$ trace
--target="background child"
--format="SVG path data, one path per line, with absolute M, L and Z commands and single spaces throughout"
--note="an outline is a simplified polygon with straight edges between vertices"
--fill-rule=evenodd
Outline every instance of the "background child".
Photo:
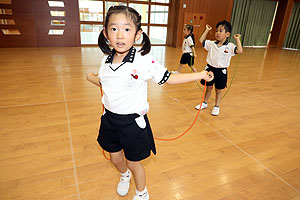
M 120 172 L 121 176 L 120 181 L 117 187 L 117 193 L 121 196 L 125 196 L 128 192 L 130 186 L 131 172 L 134 176 L 136 192 L 132 200 L 149 200 L 149 195 L 146 188 L 146 176 L 144 168 L 140 161 L 150 156 L 151 150 L 155 155 L 156 151 L 153 136 L 147 116 L 149 105 L 147 101 L 147 80 L 151 79 L 160 85 L 165 83 L 172 84 L 184 83 L 202 79 L 209 81 L 213 80 L 213 73 L 205 71 L 197 73 L 177 74 L 173 75 L 164 67 L 158 63 L 154 57 L 148 54 L 151 48 L 150 40 L 146 34 L 141 30 L 141 16 L 137 11 L 132 8 L 124 6 L 114 6 L 109 9 L 105 21 L 104 27 L 99 36 L 98 43 L 100 48 L 104 54 L 109 54 L 103 57 L 99 71 L 100 74 L 88 73 L 87 79 L 96 85 L 102 87 L 103 91 L 102 102 L 105 108 L 104 112 L 101 118 L 101 122 L 98 139 L 98 142 L 102 148 L 110 153 L 111 161 Z M 133 47 L 134 42 L 140 39 L 143 34 L 142 48 L 138 51 Z
M 171 73 L 180 73 L 184 65 L 187 64 L 192 68 L 193 72 L 197 72 L 196 68 L 194 66 L 194 58 L 196 58 L 195 45 L 195 41 L 193 33 L 193 26 L 189 24 L 185 24 L 183 29 L 184 37 L 184 38 L 182 46 L 182 54 L 179 66 L 177 70 L 178 71 L 174 71 Z
M 240 40 L 240 34 L 235 34 L 234 37 L 236 41 L 236 45 L 227 41 L 231 33 L 231 25 L 228 21 L 223 21 L 219 22 L 216 26 L 216 31 L 215 35 L 216 41 L 205 40 L 208 33 L 213 27 L 206 25 L 206 29 L 202 35 L 199 40 L 204 48 L 208 51 L 207 59 L 206 60 L 208 64 L 205 68 L 205 70 L 214 72 L 214 80 L 208 83 L 207 84 L 207 89 L 205 95 L 204 101 L 202 104 L 201 109 L 207 108 L 208 104 L 207 103 L 211 94 L 214 84 L 215 86 L 216 97 L 215 100 L 215 105 L 212 110 L 211 114 L 216 116 L 219 115 L 220 111 L 219 105 L 221 100 L 222 95 L 222 91 L 227 85 L 227 69 L 230 64 L 231 57 L 238 53 L 242 53 L 243 49 Z M 200 109 L 200 104 L 195 107 L 197 110 Z M 201 80 L 201 82 L 204 86 L 204 80 Z

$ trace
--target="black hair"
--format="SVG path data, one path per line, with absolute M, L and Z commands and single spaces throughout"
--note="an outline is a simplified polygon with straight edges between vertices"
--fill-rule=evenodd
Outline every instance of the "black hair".
M 136 27 L 136 34 L 139 30 L 143 30 L 141 28 L 141 15 L 134 9 L 130 7 L 126 6 L 111 6 L 109 9 L 105 19 L 104 28 L 100 33 L 98 39 L 98 45 L 104 54 L 109 54 L 113 53 L 109 46 L 109 41 L 105 37 L 103 31 L 106 31 L 106 36 L 107 34 L 107 28 L 109 21 L 111 15 L 116 14 L 120 14 L 120 13 L 124 14 L 132 20 Z M 138 51 L 143 55 L 145 55 L 150 52 L 151 48 L 151 43 L 149 38 L 146 33 L 143 32 L 142 48 Z
M 187 36 L 191 36 L 194 44 L 195 46 L 195 40 L 193 32 L 193 25 L 189 24 L 185 24 L 185 27 L 188 28 L 186 29 L 190 31 L 190 34 Z
M 217 29 L 220 25 L 224 27 L 226 33 L 227 32 L 231 33 L 232 28 L 231 23 L 225 20 L 218 22 L 216 26 Z

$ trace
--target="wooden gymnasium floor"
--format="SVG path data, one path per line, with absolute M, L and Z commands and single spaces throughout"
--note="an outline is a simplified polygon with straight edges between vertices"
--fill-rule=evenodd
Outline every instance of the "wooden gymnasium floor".
M 158 154 L 143 161 L 147 175 L 147 185 L 152 200 L 254 200 L 258 199 L 279 200 L 300 200 L 300 192 L 300 52 L 275 49 L 245 49 L 242 55 L 233 58 L 229 70 L 229 84 L 232 79 L 235 67 L 238 60 L 236 73 L 231 88 L 221 103 L 221 115 L 216 117 L 210 114 L 214 101 L 210 99 L 208 109 L 201 111 L 198 120 L 192 129 L 182 138 L 172 142 L 156 141 Z M 85 47 L 81 48 L 30 48 L 0 49 L 0 93 L 0 199 L 33 200 L 61 199 L 66 200 L 114 200 L 131 199 L 134 192 L 134 181 L 127 197 L 120 198 L 116 193 L 116 188 L 119 178 L 117 171 L 103 156 L 101 150 L 96 141 L 100 115 L 102 111 L 99 89 L 85 80 L 86 73 L 92 71 L 97 72 L 102 55 L 98 48 Z M 150 121 L 156 137 L 171 138 L 180 134 L 191 125 L 197 113 L 194 108 L 196 104 L 200 103 L 202 92 L 195 83 L 159 86 L 149 80 Z M 152 52 L 161 63 L 165 63 L 169 70 L 177 69 L 181 52 L 181 48 L 161 47 L 153 47 Z M 198 70 L 204 68 L 206 53 L 199 47 L 196 65 Z M 186 66 L 185 72 L 189 71 Z

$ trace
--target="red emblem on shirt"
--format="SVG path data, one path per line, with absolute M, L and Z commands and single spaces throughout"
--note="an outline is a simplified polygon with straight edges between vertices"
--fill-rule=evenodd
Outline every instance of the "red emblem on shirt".
M 138 75 L 134 74 L 136 75 L 132 74 L 131 75 L 134 79 L 138 79 Z

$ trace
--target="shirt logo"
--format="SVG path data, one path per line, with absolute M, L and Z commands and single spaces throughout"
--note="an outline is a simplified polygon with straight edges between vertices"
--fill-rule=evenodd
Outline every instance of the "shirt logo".
M 224 53 L 228 54 L 227 53 L 229 52 L 229 48 L 227 46 L 224 51 Z
M 133 74 L 130 75 L 135 79 L 138 79 L 137 70 L 135 68 L 133 71 Z
M 131 74 L 131 75 L 134 79 L 138 79 L 138 75 Z

